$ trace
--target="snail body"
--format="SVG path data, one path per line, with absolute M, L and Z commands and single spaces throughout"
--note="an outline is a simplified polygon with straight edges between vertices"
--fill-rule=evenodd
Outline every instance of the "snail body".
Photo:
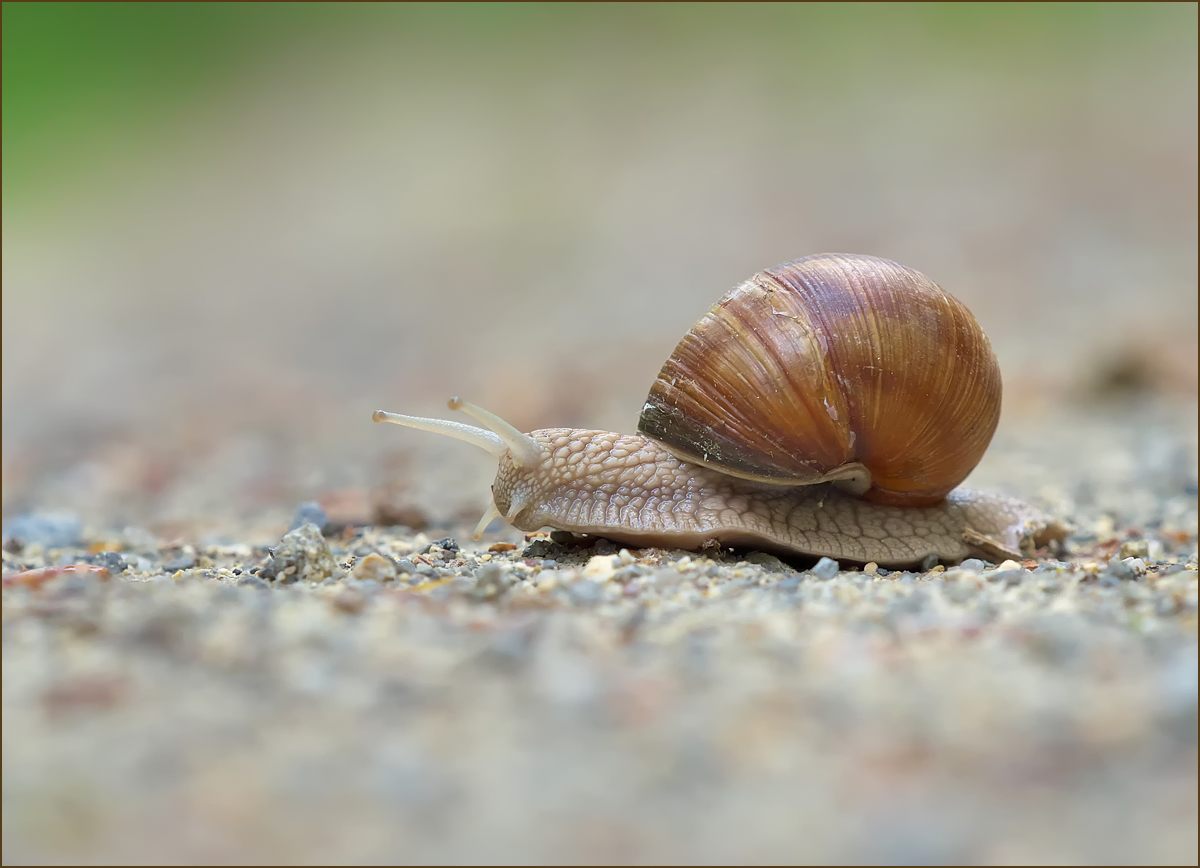
M 559 427 L 524 434 L 481 408 L 453 398 L 449 407 L 464 410 L 488 428 L 377 411 L 373 418 L 455 436 L 485 448 L 500 460 L 491 505 L 475 537 L 498 515 L 525 532 L 545 527 L 601 536 L 629 545 L 696 549 L 710 542 L 899 567 L 936 559 L 955 563 L 972 553 L 1015 556 L 1056 533 L 1048 517 L 1015 500 L 956 488 L 980 459 L 997 425 L 1000 405 L 1000 373 L 989 342 L 966 307 L 918 272 L 878 258 L 824 253 L 762 271 L 724 297 L 690 330 L 661 369 L 642 412 L 637 436 Z

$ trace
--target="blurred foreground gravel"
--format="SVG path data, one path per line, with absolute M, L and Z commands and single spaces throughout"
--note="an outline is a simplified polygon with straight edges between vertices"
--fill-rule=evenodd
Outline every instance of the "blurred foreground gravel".
M 3 802 L 4 862 L 588 862 L 1195 863 L 1197 859 L 1197 627 L 1195 407 L 1147 429 L 1113 414 L 1085 417 L 1076 431 L 998 437 L 984 482 L 1003 476 L 1074 523 L 1062 559 L 999 564 L 976 561 L 923 573 L 840 570 L 747 552 L 622 551 L 606 541 L 502 533 L 515 544 L 391 528 L 303 524 L 267 548 L 251 539 L 161 539 L 144 530 L 85 528 L 69 515 L 28 517 L 8 525 L 4 555 Z M 92 566 L 62 573 L 27 571 L 76 562 Z M 1027 452 L 1036 450 L 1053 469 L 1030 469 Z M 298 518 L 320 522 L 321 512 L 306 505 Z

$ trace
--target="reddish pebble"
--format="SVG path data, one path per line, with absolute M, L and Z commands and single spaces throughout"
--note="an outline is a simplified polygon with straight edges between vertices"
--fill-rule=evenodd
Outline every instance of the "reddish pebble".
M 508 552 L 516 549 L 515 544 L 504 542 L 499 542 L 489 546 L 488 551 L 491 552 Z
M 64 574 L 72 573 L 89 574 L 93 575 L 100 580 L 111 580 L 111 573 L 104 567 L 83 563 L 71 565 L 50 567 L 24 571 L 3 577 L 3 587 L 21 586 L 36 588 L 50 580 Z

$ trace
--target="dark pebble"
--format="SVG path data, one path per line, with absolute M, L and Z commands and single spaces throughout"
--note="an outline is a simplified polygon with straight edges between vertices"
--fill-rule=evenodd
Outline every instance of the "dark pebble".
M 170 573 L 182 570 L 193 568 L 196 563 L 196 559 L 194 555 L 191 556 L 185 555 L 163 563 L 163 571 Z
M 534 558 L 539 559 L 552 555 L 556 557 L 561 557 L 565 552 L 562 545 L 553 541 L 544 539 L 536 539 L 527 545 L 520 555 L 524 558 Z
M 127 565 L 125 560 L 122 555 L 116 552 L 101 552 L 91 558 L 91 563 L 96 565 L 105 567 L 111 574 L 116 575 L 121 573 L 125 570 Z
M 619 547 L 608 539 L 599 539 L 593 547 L 595 555 L 610 555 L 615 554 L 619 551 Z
M 289 532 L 310 523 L 316 525 L 321 531 L 323 535 L 329 527 L 329 519 L 318 501 L 307 501 L 300 504 L 295 511 L 289 528 Z
M 82 532 L 82 522 L 76 514 L 65 512 L 49 512 L 23 515 L 15 518 L 4 532 L 5 539 L 19 540 L 23 545 L 40 544 L 47 548 L 60 548 L 75 545 L 81 542 Z
M 747 555 L 745 559 L 748 563 L 757 565 L 768 571 L 777 572 L 786 572 L 790 570 L 787 564 L 775 556 L 764 552 L 752 552 Z M 710 575 L 715 575 L 720 569 L 714 565 L 710 570 Z
M 424 554 L 428 553 L 434 548 L 439 548 L 446 552 L 453 553 L 458 553 L 460 549 L 456 542 L 451 538 L 446 538 L 432 542 L 420 550 L 419 554 Z
M 411 575 L 417 573 L 417 567 L 407 558 L 400 558 L 396 559 L 393 559 L 398 573 L 407 575 Z

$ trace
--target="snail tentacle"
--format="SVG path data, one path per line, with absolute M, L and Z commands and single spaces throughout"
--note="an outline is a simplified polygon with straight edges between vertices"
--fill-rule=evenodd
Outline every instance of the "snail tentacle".
M 519 466 L 536 464 L 541 457 L 540 449 L 534 440 L 498 416 L 474 404 L 464 401 L 457 397 L 452 397 L 448 403 L 449 409 L 463 411 L 483 424 L 500 439 L 511 452 L 514 460 Z
M 503 456 L 506 446 L 505 442 L 495 433 L 460 423 L 445 420 L 405 415 L 378 410 L 373 413 L 372 419 L 376 422 L 389 422 L 412 428 L 446 435 L 479 446 L 497 457 Z

